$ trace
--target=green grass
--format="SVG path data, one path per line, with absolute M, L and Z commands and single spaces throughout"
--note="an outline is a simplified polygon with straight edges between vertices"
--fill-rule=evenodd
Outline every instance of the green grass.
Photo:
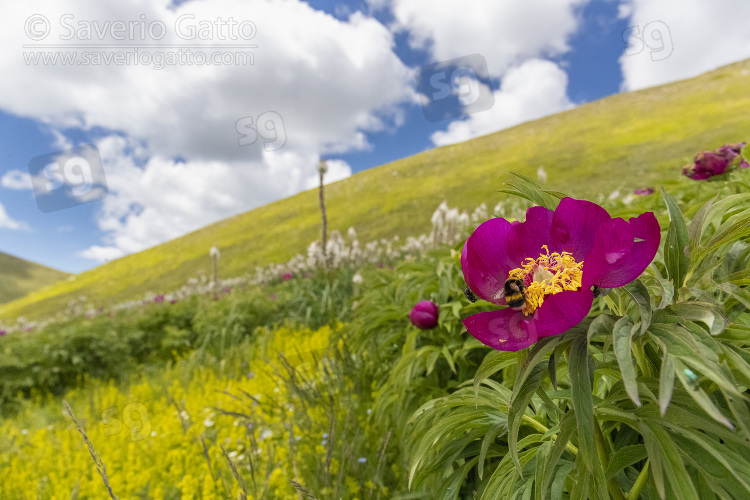
M 330 228 L 344 230 L 354 225 L 361 241 L 397 235 L 406 236 L 428 232 L 431 213 L 442 200 L 463 209 L 472 209 L 483 202 L 494 205 L 503 196 L 497 193 L 512 171 L 534 177 L 539 164 L 545 166 L 551 187 L 585 199 L 620 188 L 627 189 L 670 181 L 687 184 L 693 182 L 680 177 L 680 169 L 700 149 L 714 148 L 726 142 L 738 142 L 750 136 L 750 60 L 727 66 L 699 77 L 641 91 L 619 94 L 574 109 L 463 143 L 431 150 L 359 173 L 325 188 Z M 0 307 L 0 318 L 37 318 L 51 315 L 72 298 L 84 294 L 99 306 L 139 297 L 147 291 L 165 291 L 179 287 L 190 277 L 210 273 L 209 248 L 215 244 L 222 250 L 221 274 L 226 277 L 252 272 L 257 265 L 286 261 L 320 235 L 317 192 L 313 190 L 270 204 L 204 228 L 151 249 L 116 260 L 77 276 L 75 280 L 53 284 Z
M 0 252 L 0 303 L 5 303 L 25 296 L 30 292 L 66 279 L 70 275 L 57 270 Z

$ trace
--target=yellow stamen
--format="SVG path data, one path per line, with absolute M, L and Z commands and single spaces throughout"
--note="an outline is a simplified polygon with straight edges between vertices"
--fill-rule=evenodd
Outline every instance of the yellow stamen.
M 543 304 L 545 298 L 556 293 L 570 290 L 575 291 L 580 289 L 582 285 L 582 270 L 583 262 L 577 263 L 569 252 L 557 253 L 550 254 L 548 247 L 543 245 L 544 252 L 537 259 L 527 258 L 521 268 L 510 271 L 509 278 L 519 279 L 525 282 L 527 277 L 531 274 L 533 282 L 527 284 L 524 290 L 526 300 L 522 310 L 525 315 L 530 315 Z

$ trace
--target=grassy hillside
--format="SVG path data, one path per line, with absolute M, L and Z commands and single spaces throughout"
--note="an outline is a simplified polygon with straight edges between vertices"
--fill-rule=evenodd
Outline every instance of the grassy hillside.
M 354 225 L 361 240 L 427 232 L 430 214 L 442 199 L 459 208 L 472 209 L 482 202 L 494 203 L 501 197 L 497 192 L 511 170 L 534 177 L 539 164 L 546 167 L 551 187 L 583 198 L 620 188 L 628 189 L 669 179 L 687 183 L 692 181 L 679 178 L 680 169 L 697 150 L 749 138 L 750 130 L 750 61 L 743 61 L 688 80 L 646 90 L 616 95 L 575 109 L 460 144 L 438 148 L 353 175 L 327 188 L 329 227 L 343 230 Z M 208 249 L 214 244 L 222 249 L 221 272 L 226 277 L 252 272 L 256 265 L 288 260 L 318 236 L 319 216 L 316 191 L 309 191 L 226 220 L 148 250 L 109 263 L 80 275 L 74 280 L 54 284 L 0 307 L 0 317 L 8 319 L 21 315 L 31 318 L 47 316 L 75 296 L 84 295 L 103 304 L 141 296 L 144 292 L 174 289 L 182 285 L 189 277 L 209 272 Z
M 65 279 L 70 275 L 63 272 L 34 263 L 0 252 L 0 303 L 5 303 L 22 297 L 33 291 Z

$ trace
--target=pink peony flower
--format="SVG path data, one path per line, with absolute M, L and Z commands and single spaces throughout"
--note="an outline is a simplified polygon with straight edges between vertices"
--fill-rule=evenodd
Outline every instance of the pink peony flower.
M 714 151 L 704 151 L 696 154 L 693 164 L 686 165 L 683 169 L 683 175 L 693 180 L 705 180 L 715 176 L 723 174 L 731 169 L 735 163 L 741 168 L 748 168 L 750 165 L 744 159 L 740 157 L 740 152 L 746 143 L 739 143 L 735 144 L 726 144 Z
M 496 311 L 480 313 L 465 318 L 463 322 L 469 333 L 486 345 L 502 351 L 516 351 L 532 345 L 540 338 L 561 333 L 576 325 L 587 316 L 594 298 L 592 287 L 613 288 L 622 286 L 636 279 L 654 258 L 660 243 L 660 228 L 653 213 L 646 213 L 626 221 L 620 218 L 613 219 L 599 204 L 564 197 L 555 211 L 540 207 L 528 208 L 525 222 L 510 222 L 500 218 L 491 219 L 480 225 L 467 240 L 463 249 L 461 260 L 464 277 L 471 291 L 484 300 L 509 307 Z

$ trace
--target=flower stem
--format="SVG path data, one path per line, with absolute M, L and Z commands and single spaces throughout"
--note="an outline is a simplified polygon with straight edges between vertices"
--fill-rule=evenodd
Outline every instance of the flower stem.
M 546 434 L 550 429 L 539 422 L 532 418 L 526 415 L 522 415 L 522 420 L 543 434 Z M 575 455 L 577 455 L 578 451 L 577 447 L 572 444 L 569 441 L 566 445 L 566 449 Z
M 601 465 L 605 472 L 609 465 L 609 450 L 599 425 L 598 421 L 594 418 L 596 443 Z M 607 482 L 607 486 L 610 493 L 611 497 L 617 500 L 627 500 L 620 488 L 613 477 Z
M 637 500 L 640 495 L 640 493 L 648 478 L 649 460 L 647 460 L 642 470 L 636 480 L 632 488 L 625 499 L 629 500 Z

